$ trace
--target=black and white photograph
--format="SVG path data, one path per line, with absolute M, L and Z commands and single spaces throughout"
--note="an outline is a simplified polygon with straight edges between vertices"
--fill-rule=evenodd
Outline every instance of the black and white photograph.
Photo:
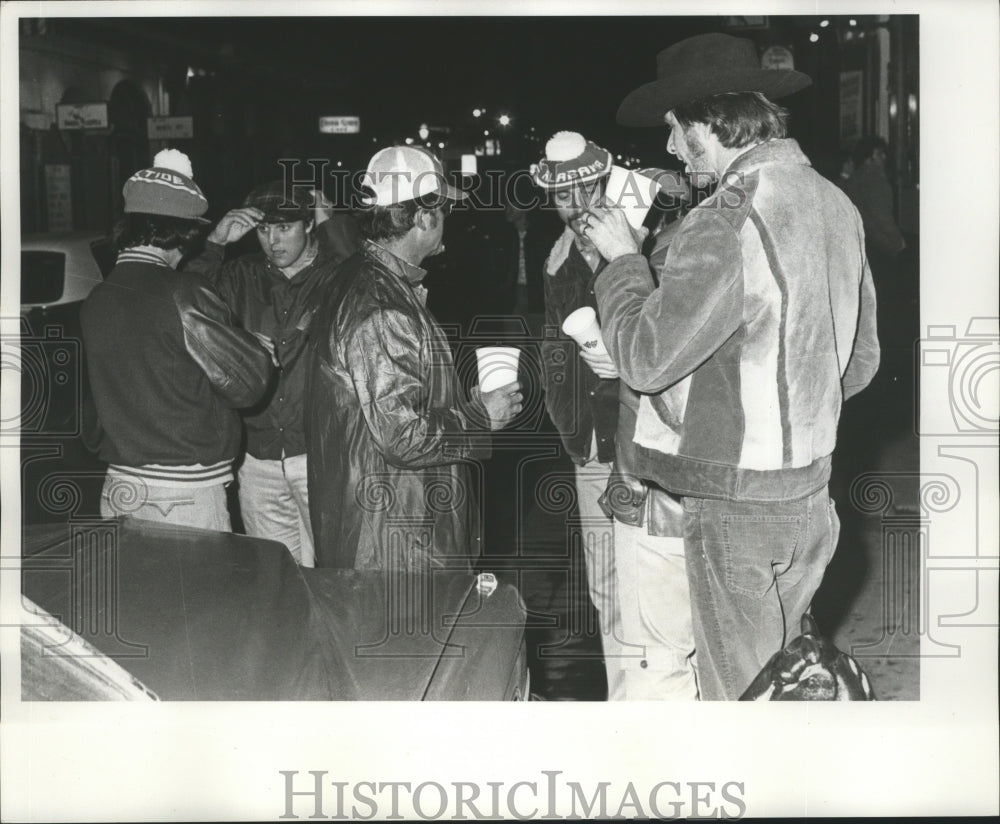
M 998 456 L 1000 449 L 1000 196 L 1000 12 L 990 3 L 805 4 L 485 4 L 456 2 L 7 2 L 2 9 L 2 569 L 0 773 L 3 821 L 383 819 L 439 820 L 997 814 Z

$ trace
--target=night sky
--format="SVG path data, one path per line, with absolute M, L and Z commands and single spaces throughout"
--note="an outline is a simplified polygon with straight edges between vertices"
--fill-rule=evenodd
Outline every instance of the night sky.
M 116 43 L 131 28 L 201 52 L 206 66 L 238 71 L 263 83 L 285 85 L 289 95 L 313 107 L 313 114 L 361 114 L 366 132 L 398 140 L 400 124 L 448 124 L 482 106 L 493 116 L 506 111 L 513 119 L 512 128 L 535 125 L 541 134 L 573 128 L 601 141 L 655 141 L 661 148 L 666 136 L 642 130 L 625 135 L 614 123 L 615 112 L 623 97 L 637 85 L 655 79 L 656 52 L 689 35 L 723 29 L 722 17 L 615 17 L 513 17 L 253 18 L 189 18 L 89 21 L 103 28 L 107 42 Z

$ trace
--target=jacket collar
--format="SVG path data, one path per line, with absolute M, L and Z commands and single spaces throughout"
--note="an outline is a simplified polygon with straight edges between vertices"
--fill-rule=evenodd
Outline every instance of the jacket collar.
M 810 161 L 802 151 L 796 140 L 788 138 L 767 141 L 751 148 L 734 158 L 726 169 L 721 178 L 725 182 L 727 175 L 752 172 L 766 165 L 800 165 L 811 166 Z
M 405 281 L 411 286 L 417 286 L 427 274 L 427 270 L 413 265 L 396 256 L 383 247 L 371 240 L 366 240 L 363 247 L 365 255 Z
M 117 256 L 116 263 L 137 262 L 156 265 L 172 269 L 173 268 L 166 260 L 161 251 L 155 247 L 149 246 L 138 246 L 124 249 Z
M 315 254 L 308 264 L 289 278 L 266 255 L 262 250 L 259 252 L 260 258 L 267 273 L 275 282 L 293 285 L 297 285 L 309 279 L 312 274 L 319 270 L 326 261 L 326 256 L 322 246 L 317 243 Z

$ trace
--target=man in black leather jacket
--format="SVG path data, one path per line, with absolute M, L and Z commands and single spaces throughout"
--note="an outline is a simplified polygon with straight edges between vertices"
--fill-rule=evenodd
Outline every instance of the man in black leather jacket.
M 207 202 L 191 175 L 190 161 L 178 151 L 168 150 L 157 155 L 153 167 L 136 173 L 124 184 L 125 216 L 116 228 L 117 263 L 106 280 L 95 288 L 81 308 L 81 323 L 96 419 L 87 423 L 89 442 L 109 464 L 100 507 L 103 517 L 122 515 L 224 531 L 231 529 L 224 487 L 233 480 L 232 466 L 239 448 L 241 428 L 237 409 L 254 404 L 265 392 L 272 370 L 269 352 L 252 334 L 236 327 L 230 309 L 195 275 L 176 271 L 181 259 L 200 243 Z
M 315 566 L 307 490 L 307 457 L 303 425 L 306 345 L 310 320 L 323 289 L 334 275 L 337 264 L 349 255 L 346 248 L 335 249 L 319 241 L 315 225 L 313 194 L 299 193 L 279 180 L 253 189 L 242 207 L 228 211 L 209 234 L 204 252 L 184 267 L 204 275 L 244 327 L 273 345 L 278 368 L 276 381 L 259 404 L 243 413 L 247 434 L 246 453 L 238 472 L 241 516 L 248 535 L 283 542 L 299 565 Z M 225 247 L 253 231 L 261 249 L 225 262 Z M 347 216 L 337 213 L 323 225 L 340 224 Z
M 521 408 L 520 384 L 515 382 L 483 394 L 476 388 L 466 400 L 455 371 L 447 338 L 426 308 L 423 259 L 441 250 L 445 215 L 462 195 L 445 183 L 441 163 L 423 148 L 393 147 L 377 152 L 368 165 L 359 223 L 366 240 L 360 251 L 341 266 L 312 319 L 305 416 L 310 505 L 317 566 L 369 569 L 470 569 L 481 548 L 473 474 L 489 446 L 489 431 L 511 420 Z

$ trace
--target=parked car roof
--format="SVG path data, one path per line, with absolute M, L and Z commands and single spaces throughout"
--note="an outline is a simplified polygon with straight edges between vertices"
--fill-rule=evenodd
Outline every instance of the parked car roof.
M 34 234 L 21 236 L 21 308 L 44 307 L 82 301 L 107 274 L 114 263 L 114 255 L 107 237 L 99 232 L 85 232 Z

